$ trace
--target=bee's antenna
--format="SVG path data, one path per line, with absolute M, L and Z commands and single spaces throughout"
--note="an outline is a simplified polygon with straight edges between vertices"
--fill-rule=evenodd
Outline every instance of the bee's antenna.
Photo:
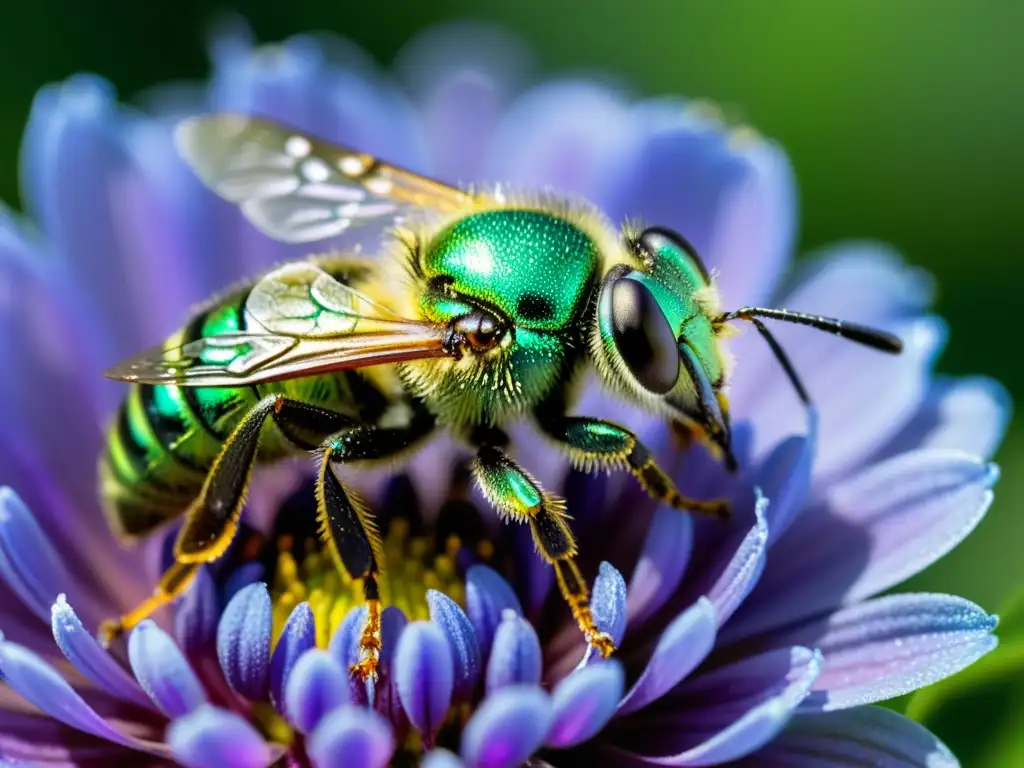
M 892 354 L 899 354 L 902 350 L 902 341 L 892 334 L 865 326 L 836 319 L 779 309 L 755 307 L 747 307 L 723 314 L 715 318 L 715 324 L 719 325 L 734 320 L 743 320 L 751 323 L 766 341 L 788 377 L 802 402 L 807 406 L 811 406 L 811 400 L 790 359 L 774 336 L 759 318 L 763 317 L 808 326 L 834 334 L 846 339 Z

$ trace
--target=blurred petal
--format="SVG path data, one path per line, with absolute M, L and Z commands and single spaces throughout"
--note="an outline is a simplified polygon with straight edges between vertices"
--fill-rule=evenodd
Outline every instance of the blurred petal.
M 625 715 L 638 710 L 657 700 L 671 690 L 705 659 L 714 646 L 717 623 L 714 605 L 706 598 L 700 598 L 695 605 L 673 620 L 662 634 L 643 671 L 619 705 L 617 714 Z
M 457 756 L 445 749 L 435 749 L 425 755 L 420 764 L 420 768 L 463 768 L 463 763 Z
M 310 734 L 326 714 L 341 706 L 350 703 L 348 673 L 346 669 L 340 666 L 334 656 L 323 650 L 314 649 L 300 656 L 285 684 L 284 703 L 285 714 L 300 732 Z
M 251 700 L 265 700 L 269 691 L 269 661 L 272 625 L 272 613 L 271 600 L 266 584 L 261 582 L 246 586 L 233 597 L 226 607 L 220 620 L 217 633 L 217 651 L 220 664 L 231 687 L 241 695 Z
M 802 508 L 810 485 L 813 461 L 817 444 L 816 437 L 817 419 L 812 410 L 809 434 L 805 436 L 795 436 L 787 439 L 774 448 L 757 470 L 753 482 L 770 501 L 766 513 L 766 520 L 769 534 L 767 543 L 769 547 L 787 528 Z
M 12 489 L 0 486 L 0 576 L 38 617 L 45 622 L 50 621 L 50 607 L 67 586 L 73 582 L 59 555 L 31 512 Z
M 232 571 L 223 582 L 220 589 L 220 602 L 225 605 L 230 603 L 237 594 L 246 587 L 264 580 L 265 566 L 260 561 L 252 561 L 243 564 Z
M 256 730 L 238 714 L 207 705 L 196 710 L 191 714 L 172 723 L 167 732 L 167 740 L 176 760 L 191 768 L 265 768 L 275 759 L 275 755 Z
M 453 666 L 453 703 L 460 703 L 469 699 L 473 694 L 482 673 L 482 663 L 480 647 L 472 624 L 461 608 L 448 596 L 436 590 L 428 590 L 426 597 L 431 618 L 444 632 L 451 650 Z
M 627 594 L 625 582 L 620 572 L 607 562 L 601 562 L 598 574 L 593 586 L 591 597 L 591 608 L 596 627 L 610 635 L 616 646 L 621 643 L 626 631 L 626 604 Z
M 145 620 L 135 627 L 129 639 L 128 648 L 129 661 L 136 678 L 159 709 L 172 719 L 186 715 L 206 703 L 207 699 L 202 686 L 191 667 L 172 638 L 151 620 Z
M 163 745 L 134 738 L 122 732 L 102 717 L 62 678 L 58 672 L 31 651 L 17 644 L 0 640 L 0 675 L 4 683 L 28 702 L 49 716 L 67 725 L 111 742 L 161 755 L 166 751 Z
M 497 131 L 484 169 L 485 177 L 525 189 L 540 189 L 549 186 L 559 191 L 579 195 L 598 205 L 604 202 L 609 188 L 617 181 L 631 160 L 638 138 L 634 117 L 621 95 L 594 82 L 565 80 L 544 83 L 525 92 L 508 109 Z
M 996 467 L 960 453 L 927 449 L 898 456 L 831 487 L 825 505 L 807 510 L 772 549 L 771 563 L 744 609 L 726 627 L 723 634 L 730 641 L 794 622 L 844 603 L 849 604 L 889 588 L 925 568 L 955 547 L 979 523 L 993 498 L 991 488 L 998 476 Z
M 62 593 L 53 605 L 51 612 L 51 626 L 56 643 L 68 661 L 91 682 L 100 689 L 123 701 L 127 701 L 149 709 L 152 705 L 141 687 L 86 630 Z
M 643 752 L 646 761 L 662 765 L 691 766 L 714 765 L 743 757 L 755 751 L 771 740 L 789 721 L 795 709 L 807 694 L 821 667 L 821 655 L 804 647 L 773 651 L 735 663 L 689 681 L 674 694 L 672 709 L 659 716 L 648 716 L 636 721 L 630 732 L 630 747 Z
M 354 768 L 384 768 L 390 760 L 395 746 L 393 734 L 384 718 L 374 711 L 354 706 L 344 706 L 327 715 L 309 738 L 308 747 L 309 754 L 317 768 L 333 768 L 337 766 L 350 766 Z
M 921 448 L 943 449 L 960 451 L 986 459 L 992 456 L 1001 442 L 1010 420 L 1012 405 L 1009 394 L 999 382 L 985 377 L 976 376 L 965 378 L 941 378 L 934 382 L 925 402 L 913 419 L 883 452 L 886 457 Z
M 551 727 L 553 715 L 551 702 L 546 694 L 536 686 L 508 686 L 485 698 L 467 724 L 462 734 L 461 757 L 468 768 L 514 768 L 525 762 L 543 743 Z
M 508 609 L 495 635 L 492 652 L 488 662 L 486 673 L 486 690 L 488 695 L 505 686 L 519 684 L 540 684 L 543 666 L 541 646 L 536 632 L 531 624 Z
M 643 137 L 625 178 L 613 190 L 606 210 L 615 220 L 639 216 L 646 224 L 670 227 L 684 236 L 695 248 L 708 268 L 718 273 L 717 283 L 729 308 L 763 302 L 770 296 L 791 255 L 797 213 L 794 176 L 786 155 L 778 145 L 759 136 L 749 127 L 726 129 L 704 104 L 686 104 L 672 98 L 641 102 L 631 109 L 635 130 Z
M 359 660 L 359 640 L 367 614 L 367 607 L 361 604 L 347 613 L 331 639 L 329 646 L 329 651 L 343 668 L 348 668 Z
M 438 626 L 432 622 L 418 621 L 408 624 L 399 641 L 393 667 L 394 678 L 402 705 L 411 723 L 421 731 L 428 743 L 432 743 L 434 735 L 443 722 L 452 699 L 454 674 L 452 655 L 446 636 Z
M 0 710 L 0 765 L 4 768 L 26 768 L 30 766 L 73 766 L 77 768 L 104 768 L 115 765 L 132 755 L 139 759 L 138 753 L 129 752 L 127 748 L 95 737 L 69 727 L 43 714 L 30 714 Z
M 182 650 L 189 657 L 197 656 L 215 647 L 218 621 L 220 614 L 215 584 L 207 566 L 198 568 L 194 581 L 176 608 L 174 619 L 175 635 Z
M 588 740 L 601 731 L 615 712 L 624 688 L 624 673 L 621 665 L 615 660 L 589 665 L 573 672 L 559 682 L 552 693 L 553 722 L 545 743 L 550 747 L 567 748 Z
M 925 594 L 903 594 L 879 598 L 840 610 L 832 616 L 771 638 L 773 643 L 811 643 L 824 654 L 824 666 L 813 687 L 814 693 L 805 703 L 805 709 L 842 709 L 892 698 L 928 685 L 958 672 L 995 647 L 997 639 L 991 634 L 999 620 L 968 601 L 954 596 Z
M 271 657 L 269 675 L 270 694 L 271 700 L 280 712 L 284 710 L 284 689 L 298 659 L 307 651 L 315 647 L 316 633 L 313 612 L 307 602 L 302 602 L 294 608 L 287 621 Z
M 647 533 L 644 546 L 629 582 L 626 612 L 630 626 L 639 626 L 648 617 L 659 609 L 674 592 L 685 574 L 693 544 L 693 526 L 691 516 L 666 507 L 660 507 L 655 513 Z
M 512 588 L 502 576 L 487 566 L 478 564 L 470 567 L 466 574 L 466 612 L 474 627 L 481 648 L 483 660 L 488 658 L 496 629 L 500 623 L 504 610 L 511 610 L 518 615 L 522 615 L 522 608 Z
M 737 765 L 752 768 L 815 768 L 825 765 L 841 768 L 852 768 L 869 765 L 890 768 L 959 768 L 959 762 L 946 746 L 925 728 L 896 712 L 881 707 L 865 706 L 827 714 L 797 715 L 773 741 Z

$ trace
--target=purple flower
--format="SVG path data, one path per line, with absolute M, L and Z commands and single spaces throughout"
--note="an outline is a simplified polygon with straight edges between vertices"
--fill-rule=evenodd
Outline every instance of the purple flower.
M 996 618 L 957 596 L 923 594 L 878 595 L 940 558 L 974 529 L 991 501 L 997 470 L 987 461 L 1001 438 L 1009 409 L 1002 389 L 989 379 L 940 379 L 930 372 L 946 336 L 942 321 L 929 313 L 930 280 L 881 245 L 835 245 L 787 277 L 795 224 L 794 180 L 782 149 L 747 128 L 725 126 L 706 105 L 672 99 L 642 100 L 585 79 L 532 82 L 527 54 L 497 31 L 462 25 L 428 32 L 399 57 L 400 86 L 382 76 L 348 42 L 302 37 L 258 49 L 241 33 L 222 36 L 213 47 L 214 75 L 206 87 L 169 86 L 149 94 L 147 114 L 123 109 L 105 81 L 83 75 L 39 92 L 23 146 L 23 186 L 38 232 L 9 213 L 0 213 L 0 400 L 5 406 L 0 447 L 0 588 L 0 761 L 87 766 L 130 765 L 247 766 L 381 766 L 426 752 L 425 766 L 515 766 L 537 753 L 548 763 L 801 766 L 957 765 L 949 751 L 921 726 L 874 704 L 953 674 L 993 648 Z M 271 243 L 201 187 L 172 151 L 168 126 L 183 114 L 227 109 L 263 114 L 451 182 L 502 181 L 584 194 L 615 218 L 637 216 L 684 232 L 715 272 L 728 307 L 764 301 L 865 322 L 900 333 L 907 351 L 889 358 L 798 327 L 777 330 L 819 407 L 808 417 L 760 340 L 744 335 L 731 343 L 737 362 L 730 398 L 740 472 L 732 476 L 698 447 L 679 453 L 661 424 L 619 405 L 617 418 L 639 429 L 686 493 L 732 500 L 732 522 L 698 520 L 650 502 L 630 477 L 573 473 L 528 431 L 516 432 L 517 451 L 542 482 L 566 495 L 598 624 L 621 645 L 608 662 L 586 648 L 524 530 L 499 526 L 457 472 L 458 449 L 442 439 L 395 478 L 366 477 L 363 490 L 380 517 L 388 565 L 380 678 L 368 689 L 348 677 L 364 609 L 321 552 L 303 548 L 312 509 L 309 481 L 291 464 L 262 473 L 251 494 L 243 542 L 199 576 L 185 597 L 107 653 L 92 638 L 99 621 L 130 609 L 149 593 L 167 560 L 165 535 L 129 550 L 112 539 L 97 501 L 94 474 L 106 420 L 122 390 L 99 377 L 102 367 L 161 339 L 182 320 L 188 306 L 229 283 L 303 251 Z M 577 411 L 597 415 L 612 408 L 592 386 Z

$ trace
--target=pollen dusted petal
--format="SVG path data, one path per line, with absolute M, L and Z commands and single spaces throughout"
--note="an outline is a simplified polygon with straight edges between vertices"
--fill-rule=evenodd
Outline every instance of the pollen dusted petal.
M 445 717 L 452 699 L 454 675 L 452 655 L 447 639 L 441 629 L 433 622 L 417 621 L 408 625 L 399 640 L 393 667 L 394 677 L 401 703 L 410 721 L 430 743 Z
M 607 562 L 601 562 L 593 587 L 590 602 L 595 623 L 598 629 L 609 634 L 616 645 L 620 644 L 625 634 L 627 621 L 626 610 L 627 595 L 625 582 L 620 572 Z
M 270 596 L 265 584 L 260 582 L 243 587 L 231 600 L 225 608 L 218 627 L 217 638 L 217 653 L 222 668 L 229 683 L 235 691 L 253 701 L 264 701 L 269 693 L 269 670 L 272 622 L 272 610 Z
M 744 601 L 757 584 L 765 565 L 769 531 L 767 526 L 766 513 L 770 502 L 755 488 L 755 524 L 742 538 L 731 557 L 707 591 L 707 595 L 714 606 L 718 625 L 721 628 Z
M 488 566 L 478 564 L 470 567 L 466 573 L 466 611 L 475 629 L 481 648 L 483 660 L 489 658 L 495 633 L 502 619 L 502 615 L 505 610 L 511 610 L 518 615 L 522 615 L 521 605 L 513 589 L 503 577 Z
M 271 700 L 279 711 L 284 711 L 284 693 L 288 680 L 299 658 L 307 651 L 315 647 L 316 633 L 314 617 L 308 603 L 304 602 L 296 606 L 287 621 L 271 657 L 270 666 L 270 692 Z
M 344 706 L 327 715 L 311 735 L 307 746 L 310 756 L 317 766 L 359 766 L 363 768 L 384 768 L 388 763 L 395 749 L 394 737 L 385 719 L 373 710 L 352 706 Z
M 326 714 L 341 706 L 351 703 L 349 695 L 349 673 L 326 651 L 314 649 L 300 656 L 285 684 L 284 703 L 285 714 L 293 725 L 304 734 L 311 733 Z
M 517 684 L 540 684 L 543 668 L 542 649 L 536 632 L 532 625 L 510 610 L 506 610 L 503 619 L 496 632 L 491 654 L 486 668 L 486 690 L 488 695 L 505 686 Z
M 172 638 L 151 620 L 145 620 L 135 627 L 129 639 L 128 648 L 129 661 L 136 678 L 159 709 L 172 719 L 186 715 L 206 703 L 207 699 L 202 686 L 191 667 Z
M 173 751 L 175 759 L 190 768 L 267 768 L 275 758 L 274 752 L 253 727 L 238 714 L 209 705 L 205 705 L 170 725 L 167 732 L 167 741 Z
M 432 621 L 440 627 L 447 639 L 452 657 L 454 675 L 452 703 L 460 703 L 470 699 L 483 672 L 480 646 L 471 622 L 463 610 L 448 596 L 435 590 L 427 590 L 427 601 Z
M 604 660 L 573 672 L 559 682 L 552 693 L 553 723 L 545 743 L 550 747 L 567 748 L 588 740 L 601 731 L 616 711 L 616 707 L 622 696 L 624 685 L 624 674 L 621 664 L 614 660 Z
M 461 757 L 468 768 L 514 768 L 521 765 L 544 743 L 553 721 L 553 709 L 549 698 L 538 686 L 507 686 L 484 699 L 464 729 L 461 742 Z

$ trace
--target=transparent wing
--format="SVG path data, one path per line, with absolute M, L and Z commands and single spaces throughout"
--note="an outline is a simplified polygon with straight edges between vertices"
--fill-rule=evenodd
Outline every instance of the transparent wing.
M 245 305 L 246 330 L 199 338 L 185 343 L 156 346 L 105 371 L 106 377 L 126 381 L 160 385 L 201 386 L 242 386 L 346 369 L 449 355 L 444 345 L 446 325 L 402 319 L 367 296 L 339 282 L 312 263 L 294 263 L 283 266 L 263 278 L 253 287 Z
M 178 150 L 205 183 L 224 198 L 237 204 L 257 229 L 282 242 L 309 242 L 335 236 L 358 224 L 392 222 L 416 208 L 450 213 L 473 208 L 476 198 L 469 193 L 382 162 L 375 157 L 314 139 L 272 121 L 231 113 L 187 118 L 177 126 L 175 137 Z

